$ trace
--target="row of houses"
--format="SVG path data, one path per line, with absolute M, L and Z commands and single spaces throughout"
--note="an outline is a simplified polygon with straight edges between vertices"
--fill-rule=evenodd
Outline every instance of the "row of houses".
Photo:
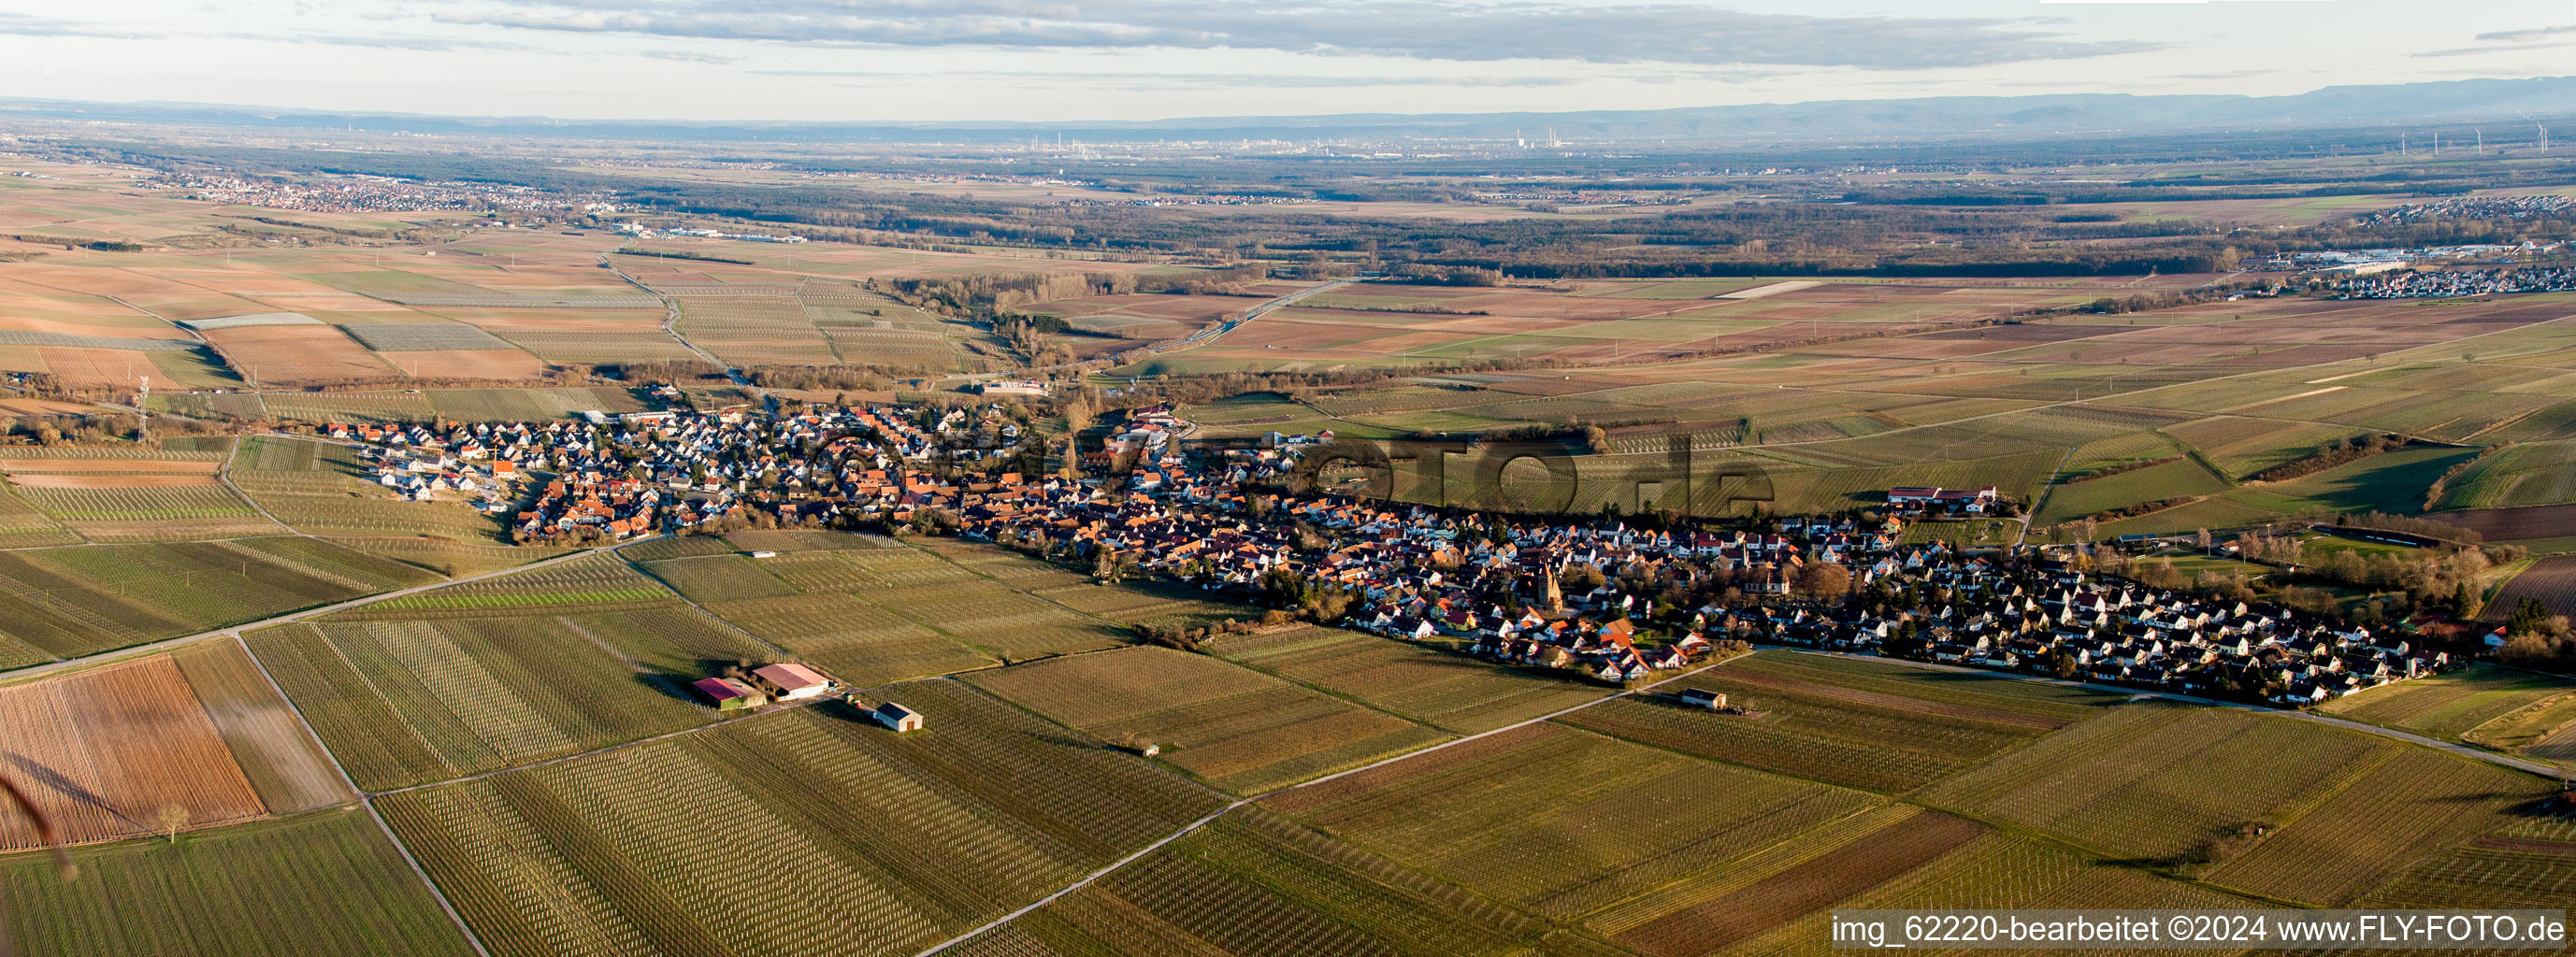
M 1083 567 L 1157 577 L 1247 596 L 1330 593 L 1348 624 L 1519 665 L 1568 668 L 1620 682 L 1687 665 L 1725 639 L 1899 655 L 2176 691 L 2312 701 L 2449 666 L 2449 659 L 2339 622 L 2277 608 L 2222 603 L 2072 571 L 2039 550 L 1963 552 L 1941 544 L 1899 545 L 1902 517 L 1868 524 L 1849 517 L 1786 519 L 1766 528 L 1654 529 L 1600 517 L 1516 518 L 1279 490 L 1309 445 L 1188 451 L 1169 441 L 1143 444 L 1125 475 L 1073 479 L 967 467 L 998 462 L 1016 448 L 1017 432 L 999 408 L 886 407 L 676 414 L 650 421 L 413 429 L 380 440 L 408 456 L 543 463 L 551 474 L 518 519 L 527 534 L 594 525 L 615 536 L 683 528 L 747 509 L 785 523 L 888 524 L 942 512 L 961 534 L 1033 551 Z M 1992 491 L 1905 487 L 1891 491 L 1891 503 L 1965 510 L 1997 501 Z M 1169 409 L 1148 409 L 1128 421 L 1167 436 L 1190 428 Z M 1835 594 L 1800 594 L 1834 580 Z M 1874 597 L 1842 602 L 1840 588 Z
M 330 436 L 361 444 L 381 483 L 417 499 L 454 491 L 492 510 L 510 512 L 513 532 L 521 540 L 548 540 L 575 535 L 617 538 L 704 526 L 749 512 L 790 525 L 835 523 L 848 503 L 858 501 L 909 508 L 960 506 L 964 492 L 928 478 L 933 472 L 998 463 L 1018 451 L 1021 427 L 997 406 L 940 410 L 884 408 L 818 409 L 782 414 L 746 409 L 599 414 L 542 423 L 328 426 Z

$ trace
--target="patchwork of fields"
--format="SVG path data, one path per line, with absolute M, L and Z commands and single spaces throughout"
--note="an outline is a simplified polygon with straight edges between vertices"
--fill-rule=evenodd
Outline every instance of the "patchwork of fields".
M 1008 552 L 944 542 L 938 554 L 836 532 L 649 541 L 630 550 L 644 571 L 601 557 L 465 584 L 247 636 L 257 662 L 228 641 L 0 691 L 0 714 L 37 714 L 9 700 L 99 700 L 71 683 L 145 674 L 204 701 L 196 731 L 151 733 L 151 746 L 199 756 L 152 767 L 206 781 L 195 820 L 227 842 L 283 833 L 364 871 L 364 840 L 328 829 L 350 796 L 295 717 L 298 710 L 496 954 L 831 950 L 906 955 L 965 932 L 1194 823 L 1184 836 L 948 951 L 973 955 L 1129 953 L 1263 955 L 1324 945 L 1401 953 L 1743 955 L 1812 946 L 1825 910 L 1861 906 L 2245 906 L 2258 901 L 2428 901 L 2466 893 L 2539 894 L 2576 874 L 2576 819 L 2530 815 L 2547 782 L 2367 735 L 2234 711 L 2141 703 L 2087 689 L 1801 653 L 1767 652 L 1722 663 L 1674 685 L 1723 690 L 1752 713 L 1726 715 L 1507 669 L 1389 639 L 1307 627 L 1221 637 L 1209 657 L 1144 646 L 1066 655 L 865 691 L 924 713 L 930 731 L 894 736 L 835 702 L 722 721 L 683 690 L 684 679 L 770 652 L 691 605 L 840 619 L 911 590 L 982 581 L 1013 595 L 1124 591 L 1060 580 Z M 2392 725 L 2430 731 L 2478 727 L 2552 698 L 2552 688 L 2479 675 L 2461 691 L 2399 685 L 2429 700 L 2367 709 Z M 141 879 L 154 862 L 105 856 L 118 881 Z M 119 816 L 76 816 L 114 840 Z M 289 712 L 258 674 L 264 666 L 295 704 Z M 2200 772 L 2218 764 L 2249 770 L 2215 781 Z M 84 745 L 131 756 L 133 740 Z M 1220 791 L 1260 798 L 1230 810 Z
M 151 835 L 170 828 L 163 815 L 176 812 L 177 828 L 215 827 L 340 804 L 353 798 L 329 760 L 235 642 L 219 641 L 45 680 L 0 687 L 0 741 L 7 741 L 7 773 L 51 820 L 65 843 L 89 843 Z M 0 821 L 0 854 L 38 847 L 34 824 L 15 813 Z
M 342 445 L 263 435 L 0 447 L 0 766 L 74 843 L 81 881 L 59 881 L 27 820 L 0 814 L 0 931 L 44 954 L 835 954 L 1045 957 L 1405 954 L 1513 957 L 1737 957 L 1822 950 L 1830 910 L 1863 907 L 2561 906 L 2576 893 L 2576 812 L 2551 799 L 2557 782 L 2345 726 L 1987 675 L 1775 650 L 1731 659 L 1643 694 L 1350 631 L 1299 625 L 1211 635 L 1200 654 L 1137 644 L 1139 625 L 1202 627 L 1254 614 L 1184 587 L 1112 584 L 993 546 L 804 530 L 661 539 L 275 625 L 276 616 L 560 555 L 506 546 L 499 522 L 452 504 L 399 501 Z M 2428 303 L 2250 299 L 2139 314 L 2030 316 L 2031 311 L 2209 282 L 2204 276 L 2042 281 L 1748 277 L 1446 287 L 1357 282 L 1117 372 L 1417 370 L 1386 382 L 1239 395 L 1182 412 L 1215 438 L 1328 429 L 1351 438 L 1599 428 L 1608 453 L 1577 458 L 1581 491 L 1554 509 L 1643 511 L 1676 451 L 1732 479 L 1686 504 L 1749 501 L 1776 512 L 1856 512 L 1893 485 L 1997 486 L 2044 534 L 2221 531 L 2325 512 L 2428 514 L 2549 554 L 2499 593 L 2576 609 L 2576 391 L 2576 333 L 2549 297 Z M 146 250 L 32 249 L 0 275 L 0 367 L 120 398 L 152 378 L 154 411 L 240 421 L 499 421 L 645 409 L 637 392 L 578 366 L 716 356 L 733 365 L 832 366 L 928 378 L 1012 369 L 1018 344 L 882 293 L 871 279 L 1140 270 L 1138 264 L 817 244 L 710 259 L 583 230 L 465 232 L 434 250 L 302 241 L 233 255 L 190 246 L 219 238 L 391 235 L 400 217 L 216 214 L 91 174 L 79 209 L 16 211 L 26 226 L 169 245 Z M 2343 719 L 2576 769 L 2576 684 L 2483 665 L 2350 696 L 2320 710 Z M 1051 345 L 1088 357 L 1188 335 L 1298 283 L 1213 295 L 1094 294 L 1024 305 L 1080 331 Z M 803 659 L 867 699 L 911 707 L 926 727 L 897 735 L 838 699 L 719 713 L 688 686 L 746 663 Z M 2016 515 L 1917 525 L 1908 540 L 2003 545 L 2027 529 Z M 2271 471 L 2373 434 L 2408 440 L 2392 451 L 2299 475 Z M 1467 475 L 1411 471 L 1391 483 L 1415 499 L 1483 495 Z M 1682 689 L 1723 692 L 1741 713 L 1682 707 Z M 1506 473 L 1502 495 L 1535 495 L 1528 471 Z M 88 408 L 25 397 L 13 415 Z
M 1219 806 L 1215 795 L 956 685 L 933 681 L 892 691 L 936 731 L 897 738 L 830 705 L 729 724 L 716 731 L 477 781 L 412 792 L 381 801 L 387 816 L 496 953 L 533 955 L 703 952 L 909 954 L 1045 894 Z

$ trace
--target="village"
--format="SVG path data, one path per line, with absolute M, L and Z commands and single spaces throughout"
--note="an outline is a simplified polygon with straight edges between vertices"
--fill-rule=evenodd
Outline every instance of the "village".
M 1304 453 L 1328 437 L 1270 435 L 1253 447 L 1184 449 L 1188 423 L 1163 406 L 1134 410 L 1073 473 L 1037 474 L 1045 461 L 1017 405 L 655 411 L 506 425 L 328 426 L 328 435 L 355 443 L 381 483 L 414 498 L 460 497 L 506 517 L 518 541 L 587 543 L 753 527 L 831 527 L 948 533 L 1035 553 L 1108 580 L 1150 576 L 1515 667 L 1557 670 L 1619 685 L 1690 666 L 1722 646 L 1783 645 L 1877 655 L 2295 707 L 2464 664 L 2390 629 L 2373 630 L 2319 614 L 2156 588 L 2091 571 L 2092 557 L 2081 545 L 1976 550 L 1901 542 L 1906 523 L 1981 514 L 2001 504 L 1995 489 L 1890 488 L 1884 514 L 1763 519 L 1758 527 L 1646 528 L 1613 518 L 1518 519 L 1285 490 Z

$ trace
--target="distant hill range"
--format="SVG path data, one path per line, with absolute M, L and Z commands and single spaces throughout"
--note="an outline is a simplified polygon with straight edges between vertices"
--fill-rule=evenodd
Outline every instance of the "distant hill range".
M 2250 133 L 2435 124 L 2447 129 L 2576 116 L 2576 77 L 2331 87 L 2290 96 L 2087 94 L 1831 101 L 1655 110 L 1457 114 L 1352 114 L 1317 116 L 1213 117 L 1127 122 L 798 123 L 728 124 L 575 121 L 535 117 L 467 117 L 267 109 L 221 105 L 0 99 L 0 116 L 264 128 L 700 141 L 843 142 L 1023 142 L 1038 136 L 1101 143 L 1185 140 L 1492 140 L 1553 135 L 1570 143 L 1765 144 L 1886 143 L 2154 134 L 2193 131 Z M 2511 136 L 2520 139 L 2532 130 L 2518 125 Z

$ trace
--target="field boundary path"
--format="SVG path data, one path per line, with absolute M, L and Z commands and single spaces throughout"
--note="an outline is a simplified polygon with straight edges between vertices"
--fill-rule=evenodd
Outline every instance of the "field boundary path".
M 1360 281 L 1354 278 L 1327 282 L 1265 301 L 1248 308 L 1239 320 L 1213 324 L 1179 340 L 1164 345 L 1148 347 L 1144 351 L 1149 354 L 1184 350 L 1212 342 L 1225 334 L 1277 309 L 1292 305 L 1299 300 Z
M 1306 297 L 1360 281 L 1354 278 L 1330 281 L 1258 303 L 1246 309 L 1242 317 L 1231 322 L 1213 323 L 1181 339 L 1143 346 L 1106 356 L 1074 362 L 1043 366 L 1026 366 L 998 372 L 988 372 L 938 378 L 942 381 L 972 382 L 996 378 L 1022 377 L 1034 373 L 1093 368 L 1104 370 L 1162 353 L 1183 350 L 1205 344 L 1276 309 L 1292 304 Z
M 751 386 L 750 382 L 733 365 L 689 340 L 677 330 L 677 323 L 681 317 L 681 308 L 675 299 L 624 273 L 606 251 L 599 254 L 600 263 L 621 280 L 654 297 L 665 306 L 666 315 L 661 328 L 670 338 L 708 362 L 723 369 L 726 375 L 739 386 Z
M 2448 742 L 2403 731 L 2295 709 L 2285 709 L 2176 693 L 1929 662 L 1878 655 L 1860 655 L 1783 646 L 1757 646 L 1808 655 L 1873 661 L 1932 671 L 1979 674 L 2205 706 L 2226 708 L 2328 725 L 2436 749 L 2557 781 L 2567 778 L 2569 771 L 2457 742 Z
M 1644 685 L 1628 688 L 1550 713 L 1486 731 L 1455 738 L 1373 762 L 1235 800 L 1165 836 L 1029 904 L 919 952 L 915 957 L 930 957 L 982 935 L 1094 883 L 1130 863 L 1211 824 L 1233 810 L 1283 794 L 1376 769 L 1452 747 L 1541 724 L 1610 701 L 1649 692 L 1658 687 L 1751 656 L 1747 653 L 1714 661 Z

